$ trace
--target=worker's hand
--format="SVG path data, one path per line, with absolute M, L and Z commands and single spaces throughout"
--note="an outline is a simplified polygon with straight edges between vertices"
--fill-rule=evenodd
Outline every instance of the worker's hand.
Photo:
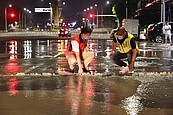
M 113 50 L 109 53 L 111 54 L 109 55 L 117 53 Z
M 83 71 L 83 69 L 81 68 L 79 68 L 78 73 L 80 75 L 82 75 Z

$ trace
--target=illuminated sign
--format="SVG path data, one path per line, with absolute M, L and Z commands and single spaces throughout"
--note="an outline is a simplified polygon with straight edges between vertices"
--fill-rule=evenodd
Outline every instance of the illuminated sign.
M 51 12 L 52 8 L 35 8 L 35 12 Z

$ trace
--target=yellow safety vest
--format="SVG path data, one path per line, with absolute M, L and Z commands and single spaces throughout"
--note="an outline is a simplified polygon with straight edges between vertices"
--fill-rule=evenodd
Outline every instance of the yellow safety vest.
M 118 41 L 117 35 L 115 33 L 114 35 L 116 40 L 118 44 L 120 54 L 121 53 L 127 53 L 131 50 L 132 50 L 130 42 L 132 38 L 133 38 L 135 37 L 131 34 L 127 32 L 128 36 L 121 45 Z M 136 49 L 138 53 L 138 56 L 140 54 L 139 47 L 138 49 L 138 45 L 136 42 Z

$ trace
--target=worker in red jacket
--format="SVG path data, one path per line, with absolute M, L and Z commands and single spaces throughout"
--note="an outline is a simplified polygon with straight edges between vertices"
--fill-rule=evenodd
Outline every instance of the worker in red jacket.
M 65 53 L 66 54 L 66 58 L 68 61 L 69 66 L 71 70 L 70 72 L 81 74 L 84 72 L 90 72 L 87 69 L 87 68 L 89 64 L 92 60 L 94 57 L 94 52 L 89 51 L 89 50 L 87 46 L 88 39 L 89 39 L 92 32 L 92 29 L 88 27 L 85 27 L 81 29 L 81 33 L 77 35 L 70 39 L 67 45 L 67 49 Z

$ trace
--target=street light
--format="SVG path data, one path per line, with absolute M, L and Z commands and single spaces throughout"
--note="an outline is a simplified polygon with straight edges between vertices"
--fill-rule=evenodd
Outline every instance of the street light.
M 22 9 L 24 10 L 24 13 L 22 13 L 22 28 L 24 28 L 25 29 L 27 27 L 28 24 L 27 24 L 27 16 L 26 16 L 26 13 L 28 13 L 31 14 L 32 12 L 28 9 L 27 8 Z M 24 23 L 23 23 L 23 20 L 24 20 Z M 25 12 L 27 12 L 25 13 Z M 23 19 L 23 18 L 25 18 Z M 24 15 L 25 14 L 25 15 Z
M 102 16 L 101 17 L 101 27 L 103 27 L 103 16 Z M 103 15 L 104 11 L 103 13 L 103 6 L 101 9 L 101 16 L 102 14 Z M 110 3 L 110 1 L 106 1 L 106 5 L 109 5 Z
M 25 13 L 24 18 L 24 23 L 22 24 L 24 29 L 26 28 L 26 15 Z M 27 12 L 27 8 L 23 8 L 25 9 L 23 10 Z M 21 17 L 23 18 L 23 16 Z M 22 20 L 23 20 L 23 19 L 22 19 Z
M 64 5 L 67 3 L 63 2 L 63 6 Z
M 24 17 L 24 12 L 22 11 L 25 11 L 29 13 L 31 13 L 31 11 L 25 8 L 21 9 L 23 10 L 19 10 L 19 26 L 22 30 L 24 28 L 23 19 Z M 25 17 L 25 21 L 26 19 Z M 26 17 L 26 15 L 25 16 Z
M 87 20 L 88 22 L 88 18 L 82 18 L 82 21 L 84 25 L 84 27 L 86 27 L 88 23 Z
M 96 14 L 97 15 L 93 15 L 97 17 L 96 26 L 97 28 L 99 24 L 97 23 L 99 22 L 98 19 L 99 21 L 98 17 L 98 5 L 96 4 L 95 3 L 93 8 L 93 6 L 87 7 L 89 8 L 84 9 L 84 12 L 86 12 L 90 10 L 91 8 L 91 10 L 96 9 Z M 103 27 L 103 7 L 101 7 L 101 27 Z M 104 4 L 109 5 L 110 3 L 110 1 L 106 1 L 106 3 Z M 92 19 L 94 20 L 94 18 Z M 90 16 L 89 15 L 89 17 L 90 17 Z M 95 21 L 93 21 L 93 22 L 94 22 Z M 96 8 L 96 7 L 97 7 L 97 8 Z
M 96 23 L 96 27 L 98 28 L 98 8 L 96 8 L 96 13 L 97 17 L 96 21 L 97 19 Z M 97 7 L 97 4 L 93 5 L 96 7 Z
M 106 1 L 106 4 L 110 4 L 110 1 Z
M 12 7 L 11 3 L 8 7 L 6 7 L 5 8 L 5 32 L 8 32 L 7 23 L 8 25 L 7 16 L 7 8 L 9 7 Z
M 90 9 L 93 9 L 93 6 L 90 6 Z
M 91 6 L 85 9 L 84 8 L 84 12 L 86 12 L 90 10 L 95 10 L 95 7 L 97 7 L 97 4 L 94 4 L 94 6 Z M 95 16 L 93 12 L 93 14 L 89 13 L 88 16 L 89 18 L 93 18 L 93 25 L 94 23 L 94 16 Z M 95 27 L 98 27 L 98 16 L 97 17 L 97 26 Z M 96 12 L 97 14 L 95 15 L 98 15 L 98 8 L 97 10 L 96 8 Z

